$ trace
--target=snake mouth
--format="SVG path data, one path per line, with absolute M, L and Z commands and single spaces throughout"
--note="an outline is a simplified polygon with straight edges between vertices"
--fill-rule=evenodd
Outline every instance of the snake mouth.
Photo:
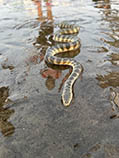
M 62 104 L 66 107 L 69 107 L 70 105 L 72 103 L 61 98 L 61 99 Z

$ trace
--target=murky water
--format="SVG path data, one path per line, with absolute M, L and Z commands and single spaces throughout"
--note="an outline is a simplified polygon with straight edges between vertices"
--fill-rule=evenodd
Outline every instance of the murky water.
M 0 86 L 0 157 L 5 158 L 9 157 L 13 158 L 25 157 L 56 158 L 88 157 L 117 158 L 119 155 L 119 143 L 118 138 L 119 122 L 118 118 L 110 120 L 110 117 L 112 113 L 112 106 L 109 98 L 110 94 L 110 88 L 114 88 L 117 92 L 119 89 L 119 7 L 118 0 L 51 0 L 42 1 L 38 0 L 21 0 L 17 1 L 9 0 L 0 0 Z M 82 75 L 77 81 L 74 86 L 74 98 L 70 107 L 66 108 L 62 105 L 61 100 L 62 87 L 72 70 L 68 67 L 48 65 L 44 62 L 44 56 L 48 47 L 52 46 L 54 44 L 52 37 L 53 32 L 57 31 L 56 24 L 64 21 L 68 21 L 68 23 L 75 24 L 80 26 L 80 32 L 77 36 L 80 38 L 81 44 L 80 50 L 62 55 L 65 56 L 72 57 L 79 61 L 83 66 L 84 70 Z

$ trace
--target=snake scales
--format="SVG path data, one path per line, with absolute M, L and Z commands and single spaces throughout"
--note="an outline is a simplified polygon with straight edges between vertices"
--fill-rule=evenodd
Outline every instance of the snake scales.
M 76 50 L 79 48 L 80 48 L 80 41 L 78 37 L 77 36 L 73 36 L 70 34 L 75 34 L 79 32 L 80 28 L 79 27 L 72 24 L 68 24 L 63 22 L 64 23 L 58 24 L 58 26 L 60 29 L 60 30 L 56 32 L 53 36 L 53 40 L 58 42 L 62 42 L 64 43 L 59 43 L 55 46 L 53 46 L 47 49 L 45 56 L 45 61 L 52 64 L 61 65 L 67 65 L 72 66 L 73 70 L 71 74 L 67 80 L 66 81 L 63 88 L 62 97 L 62 101 L 64 105 L 65 106 L 69 106 L 73 98 L 73 94 L 72 89 L 74 83 L 79 76 L 83 70 L 83 68 L 81 64 L 79 62 L 72 58 L 64 58 L 56 57 L 55 55 L 59 53 Z

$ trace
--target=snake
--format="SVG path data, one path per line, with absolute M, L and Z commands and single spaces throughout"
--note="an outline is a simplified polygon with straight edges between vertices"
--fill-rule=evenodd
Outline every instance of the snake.
M 78 78 L 82 72 L 83 71 L 83 67 L 80 63 L 80 62 L 73 58 L 64 57 L 66 58 L 57 57 L 56 54 L 62 53 L 65 52 L 73 51 L 79 49 L 80 47 L 81 46 L 79 37 L 75 36 L 79 33 L 80 27 L 74 24 L 69 24 L 65 22 L 63 22 L 56 25 L 60 28 L 60 29 L 53 34 L 53 40 L 57 42 L 57 44 L 48 48 L 46 51 L 45 57 L 44 58 L 47 63 L 58 65 L 67 65 L 72 67 L 72 72 L 68 78 L 65 82 L 63 87 L 62 96 L 62 101 L 65 107 L 70 105 L 73 98 L 73 87 L 74 83 Z

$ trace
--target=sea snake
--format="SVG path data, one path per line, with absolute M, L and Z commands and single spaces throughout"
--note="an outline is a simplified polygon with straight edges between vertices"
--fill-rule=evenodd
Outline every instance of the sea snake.
M 62 101 L 64 105 L 65 106 L 69 106 L 73 98 L 73 93 L 72 88 L 74 83 L 81 73 L 82 73 L 83 69 L 82 65 L 77 61 L 73 58 L 63 58 L 55 56 L 56 54 L 64 52 L 76 50 L 80 48 L 80 41 L 78 37 L 77 36 L 73 36 L 76 35 L 79 31 L 80 30 L 79 26 L 77 26 L 73 24 L 68 24 L 64 22 L 59 24 L 58 23 L 58 28 L 59 26 L 60 30 L 56 32 L 53 36 L 53 40 L 58 42 L 62 42 L 63 43 L 59 43 L 55 46 L 49 47 L 46 52 L 44 60 L 48 63 L 59 65 L 67 65 L 72 66 L 73 69 L 72 72 L 69 77 L 65 82 L 63 89 L 62 96 Z M 72 33 L 73 35 L 71 35 Z

